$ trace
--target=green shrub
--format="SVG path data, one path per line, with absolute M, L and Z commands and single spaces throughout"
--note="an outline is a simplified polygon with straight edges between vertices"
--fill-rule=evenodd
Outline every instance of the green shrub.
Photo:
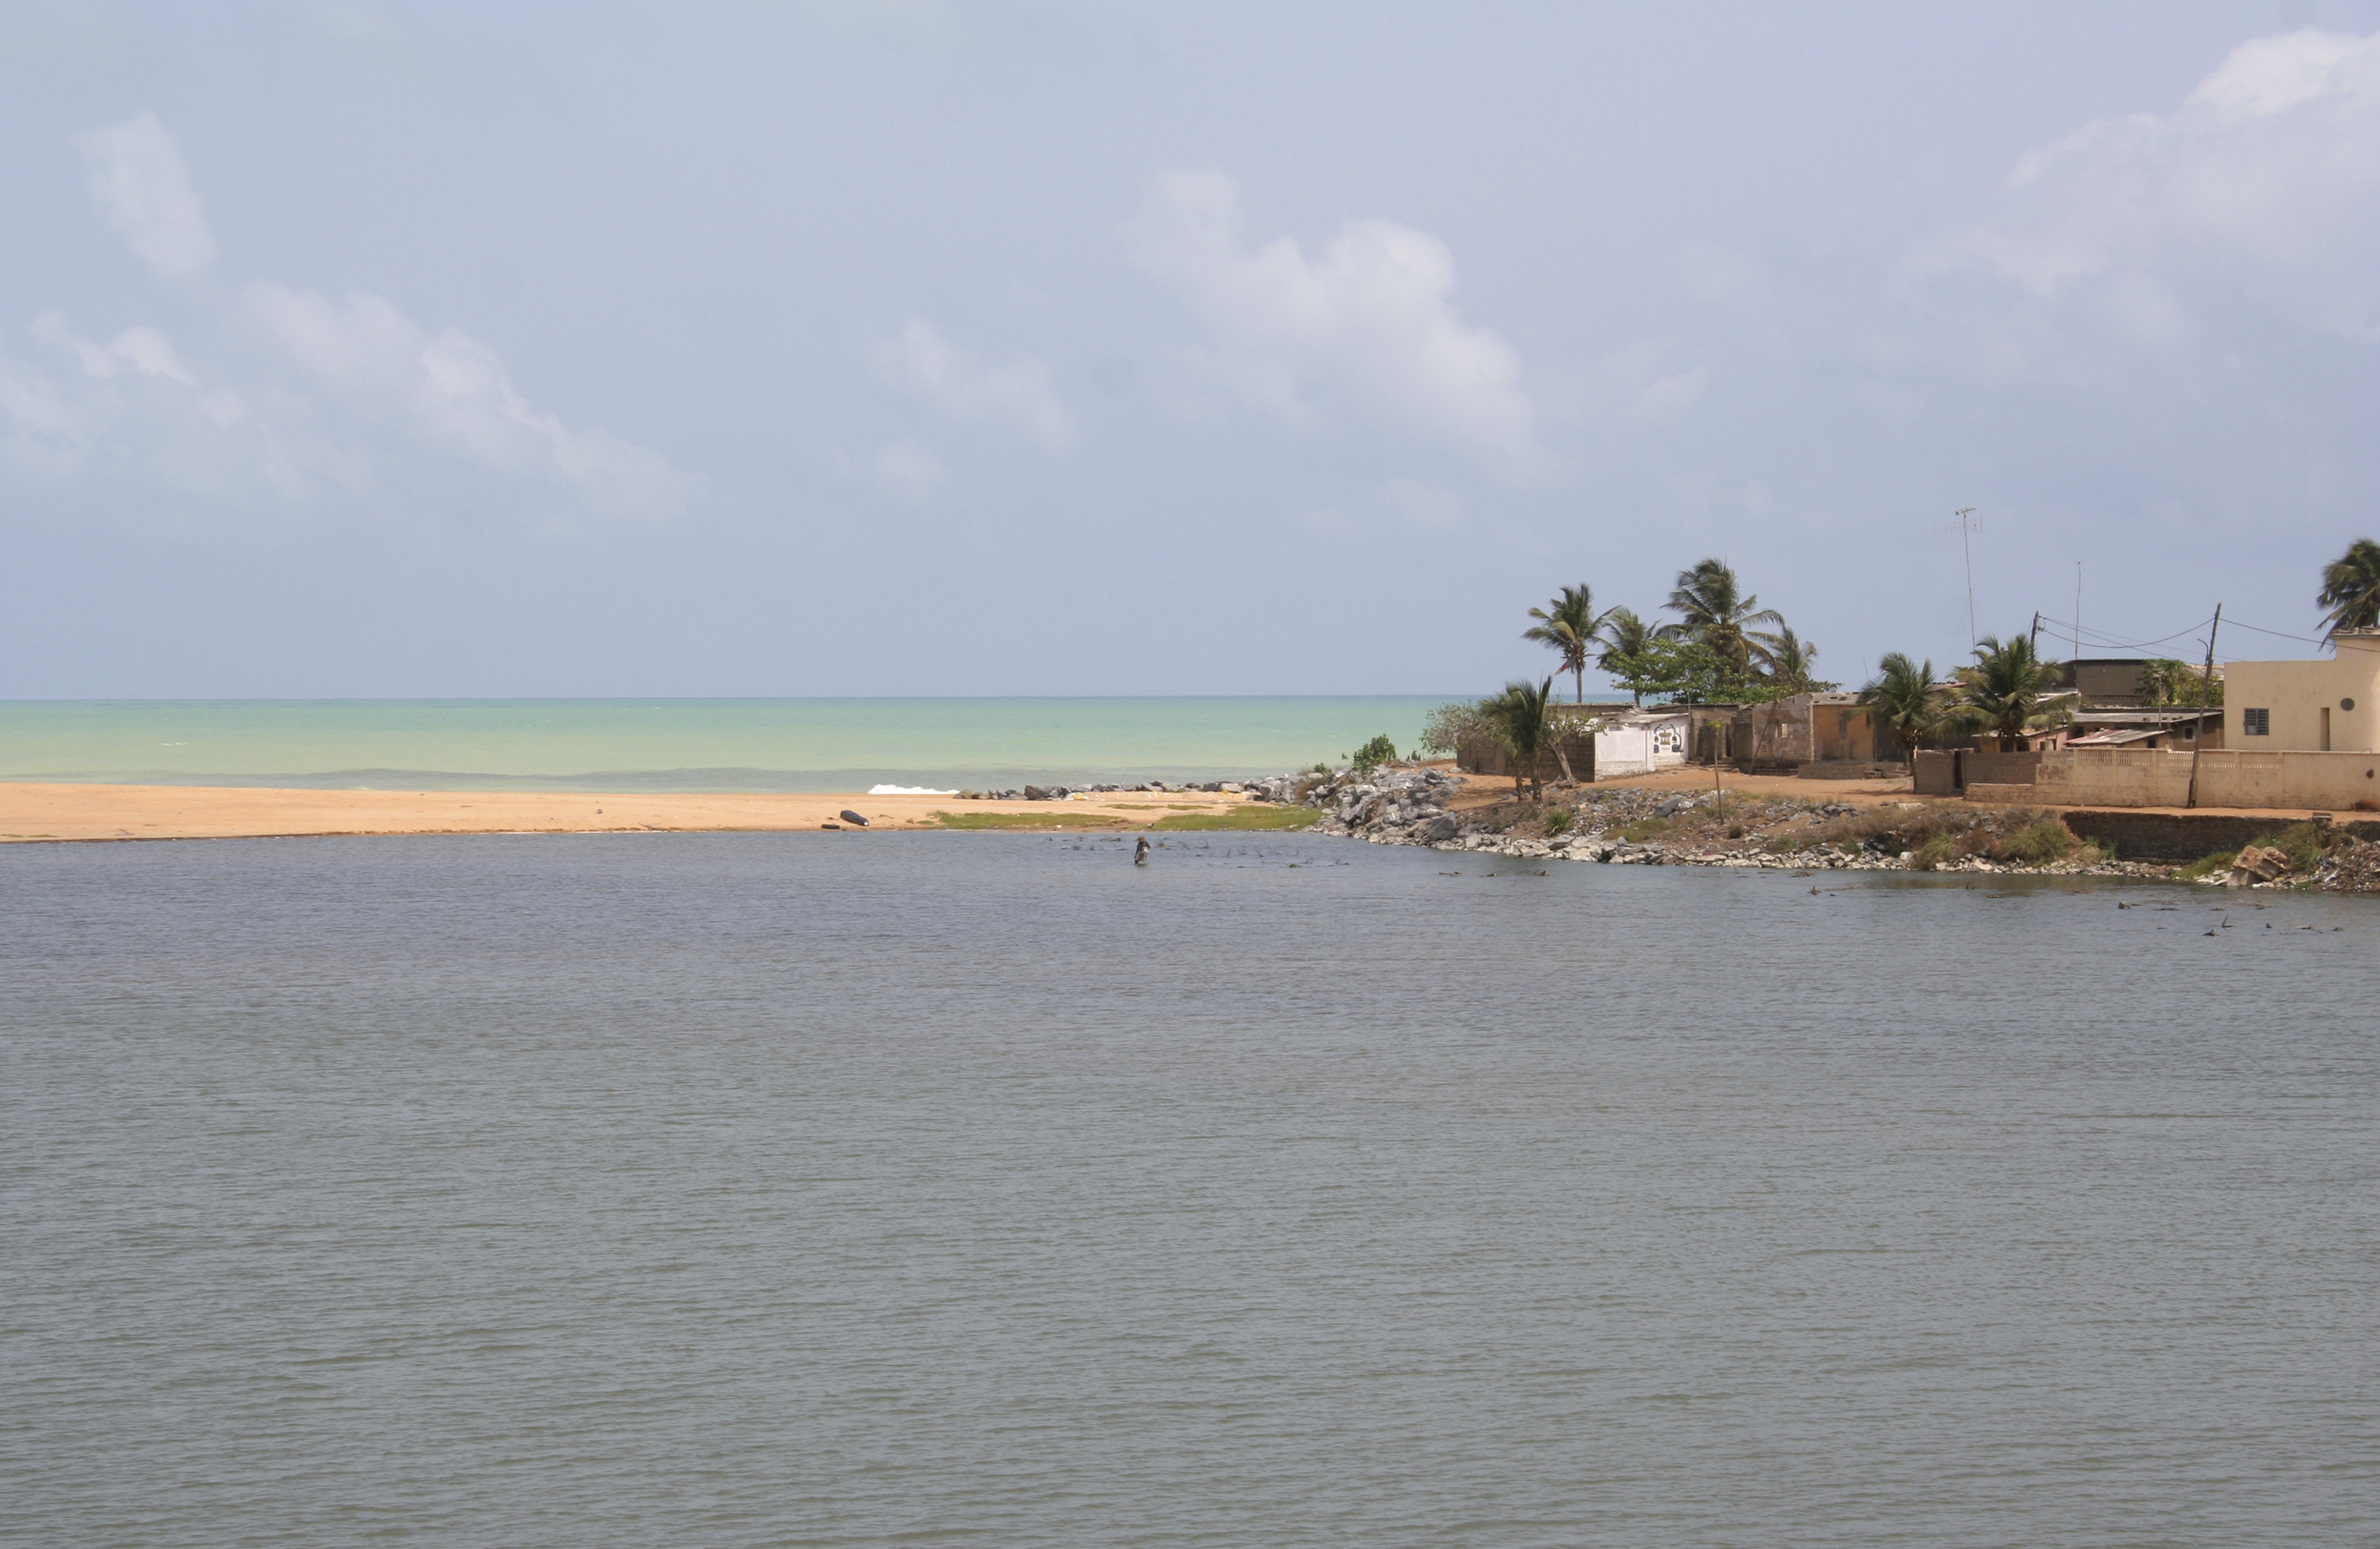
M 1993 852 L 1998 859 L 2031 865 L 2046 865 L 2066 860 L 2074 850 L 2076 842 L 2071 833 L 2057 818 L 2042 817 L 1994 846 Z
M 2311 823 L 2302 823 L 2292 825 L 2267 842 L 2288 854 L 2293 872 L 2311 872 L 2317 869 L 2331 837 L 2324 827 Z
M 1909 865 L 1912 870 L 1930 872 L 1955 859 L 1960 851 L 1957 842 L 1946 834 L 1937 834 L 1924 842 L 1912 854 Z
M 1492 739 L 1493 732 L 1475 701 L 1440 705 L 1427 714 L 1424 720 L 1421 738 L 1415 750 L 1442 756 L 1454 756 L 1463 742 Z
M 1383 733 L 1374 737 L 1355 750 L 1350 761 L 1354 773 L 1360 777 L 1367 775 L 1381 763 L 1393 762 L 1397 756 L 1393 742 Z
M 1548 812 L 1545 819 L 1545 828 L 1548 837 L 1557 836 L 1567 831 L 1572 824 L 1572 814 L 1569 809 L 1556 807 Z

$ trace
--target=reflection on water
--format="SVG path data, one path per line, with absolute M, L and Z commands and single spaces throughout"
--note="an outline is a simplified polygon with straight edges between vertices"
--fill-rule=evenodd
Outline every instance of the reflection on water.
M 0 1211 L 8 1401 L 0 1412 L 0 1539 L 63 1543 L 864 1544 L 960 1534 L 1000 1544 L 2341 1544 L 2369 1542 L 2375 1448 L 2374 910 L 2355 900 L 1846 878 L 1518 863 L 1274 835 L 1177 835 L 1142 869 L 1105 838 L 893 834 L 443 838 L 24 848 L 0 852 Z

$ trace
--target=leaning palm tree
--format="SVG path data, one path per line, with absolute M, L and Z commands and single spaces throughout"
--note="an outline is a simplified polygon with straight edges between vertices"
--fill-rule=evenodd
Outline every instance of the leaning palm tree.
M 1913 755 L 1920 743 L 1940 732 L 1948 718 L 1948 710 L 1934 685 L 1934 671 L 1930 659 L 1919 665 L 1902 653 L 1891 652 L 1881 657 L 1878 674 L 1859 690 L 1859 703 L 1870 707 L 1872 716 Z
M 1819 649 L 1813 643 L 1801 640 L 1790 627 L 1780 625 L 1775 636 L 1775 644 L 1760 652 L 1775 682 L 1795 693 L 1809 691 L 1814 686 L 1814 664 Z
M 1741 676 L 1749 674 L 1756 657 L 1765 660 L 1779 643 L 1778 636 L 1750 628 L 1760 624 L 1783 625 L 1782 616 L 1774 610 L 1759 609 L 1757 596 L 1743 594 L 1732 567 L 1714 556 L 1679 574 L 1676 585 L 1665 605 L 1681 616 L 1681 621 L 1671 630 L 1706 647 Z
M 1590 653 L 1601 630 L 1605 616 L 1595 611 L 1590 587 L 1583 584 L 1563 587 L 1548 609 L 1530 608 L 1528 616 L 1541 622 L 1523 632 L 1523 639 L 1545 644 L 1560 653 L 1561 670 L 1573 673 L 1576 701 L 1583 704 L 1583 677 Z
M 2039 660 L 2029 634 L 2018 634 L 2004 642 L 1988 634 L 1976 643 L 1974 663 L 1954 672 L 1959 704 L 1969 717 L 1993 732 L 2006 751 L 2042 713 L 2043 695 L 2056 687 L 2061 673 L 2060 665 Z
M 1524 796 L 1524 774 L 1540 799 L 1543 787 L 1538 778 L 1538 762 L 1547 745 L 1557 733 L 1549 712 L 1552 677 L 1548 677 L 1534 686 L 1525 680 L 1511 680 L 1499 696 L 1481 702 L 1480 710 L 1512 759 L 1516 799 Z
M 2380 628 L 2380 544 L 2368 537 L 2353 540 L 2341 558 L 2325 567 L 2317 603 L 2330 610 L 2322 619 L 2326 634 L 2341 630 Z
M 1645 666 L 1657 632 L 1650 623 L 1622 605 L 1608 610 L 1603 618 L 1600 635 L 1602 649 L 1596 662 L 1599 669 L 1630 687 L 1635 706 L 1641 708 Z

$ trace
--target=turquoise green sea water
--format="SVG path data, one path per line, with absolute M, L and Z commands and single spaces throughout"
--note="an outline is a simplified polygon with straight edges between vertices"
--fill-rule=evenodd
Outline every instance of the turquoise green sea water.
M 1113 779 L 1216 779 L 1276 773 L 1339 758 L 1378 733 L 1408 748 L 1430 708 L 1452 696 L 1361 697 L 612 700 L 0 701 L 0 780 L 440 789 L 845 790 L 883 783 L 959 788 Z

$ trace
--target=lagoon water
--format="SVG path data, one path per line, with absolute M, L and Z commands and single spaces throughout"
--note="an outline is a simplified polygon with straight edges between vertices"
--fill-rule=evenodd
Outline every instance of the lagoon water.
M 895 834 L 353 839 L 15 848 L 0 852 L 1 1541 L 79 1545 L 2368 1545 L 2380 1513 L 2380 969 L 2369 901 L 2149 887 L 1556 866 L 1301 838 L 1174 835 L 1142 870 L 1110 838 Z
M 301 787 L 664 791 L 844 791 L 883 783 L 957 788 L 1156 778 L 1204 780 L 1261 775 L 1340 759 L 1377 734 L 1410 748 L 1439 697 L 1354 697 L 330 701 L 0 701 L 0 780 Z

